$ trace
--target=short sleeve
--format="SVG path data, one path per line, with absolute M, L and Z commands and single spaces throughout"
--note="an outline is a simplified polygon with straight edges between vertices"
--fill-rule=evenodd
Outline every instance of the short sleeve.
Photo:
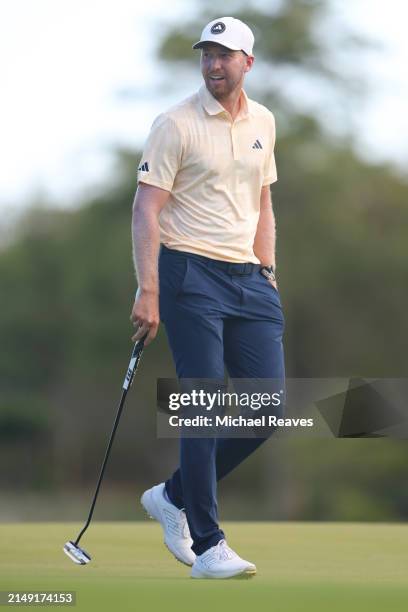
M 165 190 L 171 191 L 176 175 L 180 167 L 182 155 L 182 139 L 180 130 L 173 118 L 166 114 L 162 114 L 157 117 L 153 123 L 144 148 L 143 154 L 138 167 L 138 180 L 145 183 L 161 188 Z
M 265 159 L 264 172 L 264 177 L 262 185 L 264 186 L 268 185 L 277 181 L 277 172 L 275 160 L 274 149 L 276 137 L 275 120 L 273 114 L 269 112 L 269 120 L 268 122 L 269 126 L 268 151 Z

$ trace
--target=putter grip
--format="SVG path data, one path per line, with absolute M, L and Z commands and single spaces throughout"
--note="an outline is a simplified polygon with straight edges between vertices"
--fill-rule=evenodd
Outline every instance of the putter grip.
M 142 354 L 144 346 L 144 342 L 147 334 L 135 343 L 126 375 L 124 381 L 122 388 L 125 391 L 127 391 L 131 384 L 136 370 Z

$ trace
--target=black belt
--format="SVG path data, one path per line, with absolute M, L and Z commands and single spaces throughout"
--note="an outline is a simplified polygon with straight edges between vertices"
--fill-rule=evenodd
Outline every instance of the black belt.
M 161 245 L 161 250 L 163 253 L 175 255 L 181 255 L 190 258 L 199 260 L 205 263 L 209 267 L 219 268 L 232 275 L 250 275 L 260 270 L 261 266 L 260 264 L 255 264 L 250 262 L 238 263 L 233 263 L 225 261 L 212 259 L 198 254 L 173 249 L 169 249 L 163 245 Z

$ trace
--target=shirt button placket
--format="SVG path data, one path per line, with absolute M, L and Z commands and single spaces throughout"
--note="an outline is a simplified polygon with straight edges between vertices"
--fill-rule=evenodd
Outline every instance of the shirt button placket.
M 237 158 L 236 153 L 237 153 L 237 149 L 235 139 L 235 132 L 234 125 L 232 122 L 231 127 L 231 141 L 233 158 L 234 160 Z

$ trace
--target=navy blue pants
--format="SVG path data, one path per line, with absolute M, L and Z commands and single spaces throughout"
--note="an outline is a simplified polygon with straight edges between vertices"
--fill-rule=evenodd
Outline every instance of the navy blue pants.
M 160 298 L 160 317 L 165 327 L 176 368 L 178 378 L 191 378 L 224 379 L 224 366 L 231 378 L 245 378 L 284 379 L 284 360 L 282 340 L 284 320 L 278 291 L 259 273 L 259 266 L 244 264 L 228 264 L 197 255 L 168 249 L 162 245 L 159 260 Z M 264 442 L 265 438 L 180 438 L 180 466 L 166 482 L 166 491 L 171 502 L 179 508 L 185 508 L 188 523 L 193 543 L 192 550 L 199 555 L 225 537 L 218 525 L 216 483 L 231 471 Z

